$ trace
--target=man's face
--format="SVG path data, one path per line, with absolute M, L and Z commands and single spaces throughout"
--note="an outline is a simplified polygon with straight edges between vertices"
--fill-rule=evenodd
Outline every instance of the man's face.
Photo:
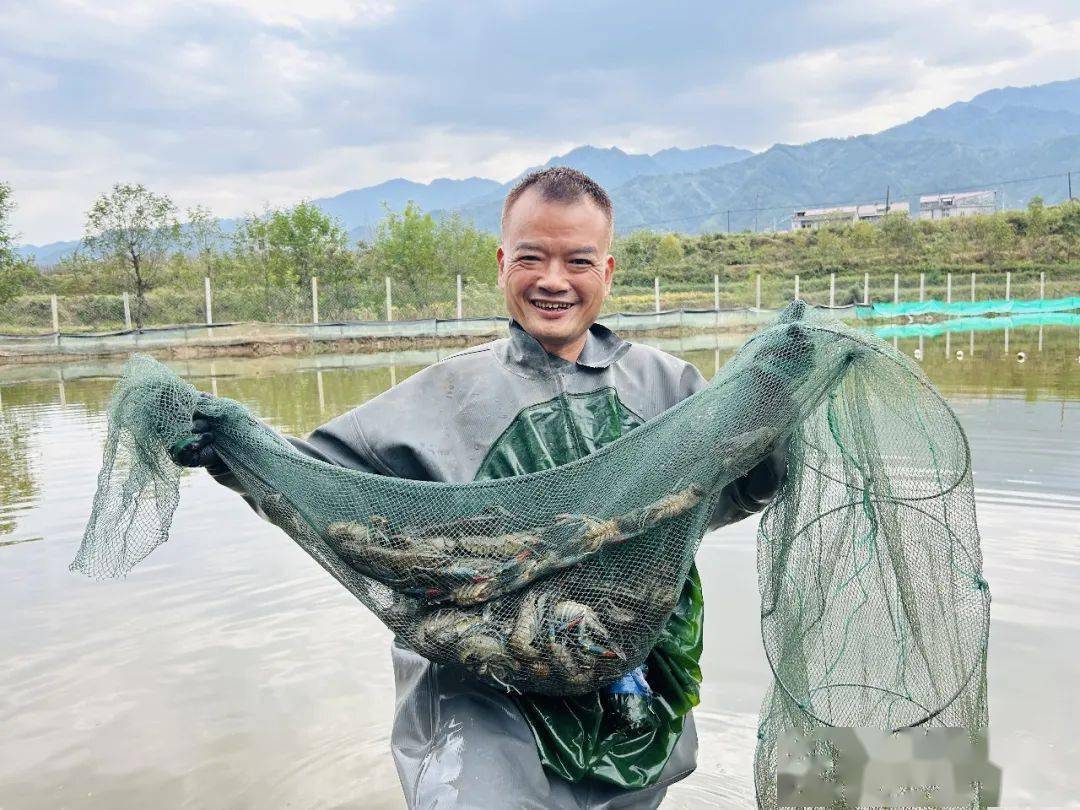
M 608 253 L 609 227 L 603 211 L 586 197 L 569 204 L 545 201 L 538 190 L 528 189 L 519 197 L 510 210 L 505 226 L 502 246 L 498 249 L 499 285 L 503 289 L 509 314 L 549 351 L 573 360 L 584 346 L 585 334 L 595 320 L 610 289 L 616 260 Z

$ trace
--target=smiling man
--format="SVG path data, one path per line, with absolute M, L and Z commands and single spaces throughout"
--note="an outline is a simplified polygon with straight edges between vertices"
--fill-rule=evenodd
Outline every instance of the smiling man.
M 602 188 L 580 172 L 554 167 L 525 176 L 505 198 L 498 278 L 512 319 L 508 336 L 449 357 L 314 431 L 307 440 L 292 439 L 297 448 L 324 461 L 384 475 L 459 483 L 522 474 L 569 463 L 617 439 L 706 385 L 694 366 L 658 350 L 624 341 L 596 321 L 614 276 L 612 203 Z M 409 807 L 523 808 L 656 808 L 669 785 L 694 771 L 697 745 L 690 709 L 697 704 L 704 607 L 696 568 L 691 570 L 678 603 L 645 666 L 597 693 L 565 698 L 505 694 L 458 669 L 430 662 L 397 641 L 392 650 L 397 696 L 391 747 Z M 783 453 L 777 451 L 724 491 L 712 521 L 714 528 L 762 508 L 776 492 L 784 472 Z M 179 463 L 208 466 L 218 480 L 236 489 L 235 480 L 214 454 L 211 427 L 200 418 L 193 429 L 198 435 L 175 454 Z
M 613 238 L 613 214 L 608 194 L 585 176 L 569 169 L 554 169 L 525 177 L 505 199 L 502 221 L 503 242 L 498 250 L 499 284 L 504 291 L 508 310 L 515 322 L 552 354 L 571 362 L 578 359 L 610 288 L 616 261 L 608 252 Z

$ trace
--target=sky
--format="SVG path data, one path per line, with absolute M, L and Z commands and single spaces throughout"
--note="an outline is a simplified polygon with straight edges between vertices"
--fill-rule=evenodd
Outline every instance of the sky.
M 38 244 L 81 236 L 87 207 L 115 182 L 137 182 L 172 197 L 181 208 L 203 204 L 221 216 L 234 216 L 402 177 L 417 181 L 478 176 L 501 180 L 582 144 L 643 152 L 716 143 L 751 148 L 874 132 L 989 89 L 1075 78 L 1080 64 L 1080 4 L 1074 0 L 906 0 L 902 3 L 846 0 L 743 0 L 676 2 L 525 0 L 414 2 L 410 0 L 37 0 L 5 0 L 0 7 L 0 180 L 13 186 L 17 208 L 11 220 L 21 242 Z

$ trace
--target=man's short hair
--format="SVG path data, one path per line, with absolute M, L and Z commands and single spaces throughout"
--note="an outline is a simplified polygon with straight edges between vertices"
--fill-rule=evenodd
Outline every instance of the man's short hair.
M 536 188 L 545 201 L 570 204 L 587 197 L 604 213 L 608 223 L 608 235 L 609 247 L 614 235 L 614 211 L 610 196 L 599 184 L 582 172 L 568 167 L 557 166 L 530 172 L 520 179 L 508 193 L 503 204 L 501 226 L 504 234 L 510 209 L 523 193 L 531 188 Z

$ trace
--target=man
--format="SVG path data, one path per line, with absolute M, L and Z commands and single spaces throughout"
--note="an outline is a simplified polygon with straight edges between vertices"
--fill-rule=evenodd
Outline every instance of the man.
M 706 385 L 691 365 L 655 349 L 625 342 L 595 321 L 610 289 L 616 261 L 610 253 L 614 218 L 610 199 L 600 186 L 575 169 L 553 168 L 526 175 L 509 193 L 504 204 L 498 278 L 511 319 L 509 336 L 459 353 L 424 370 L 386 392 L 315 430 L 307 441 L 291 440 L 301 451 L 331 463 L 404 478 L 458 482 L 522 474 L 572 461 L 615 439 Z M 455 668 L 433 664 L 396 641 L 392 651 L 397 697 L 391 747 L 409 807 L 653 808 L 661 802 L 668 785 L 690 774 L 695 767 L 697 742 L 690 710 L 697 702 L 703 609 L 696 569 L 647 666 L 607 690 L 577 698 L 512 697 Z M 777 451 L 725 491 L 711 525 L 723 525 L 762 508 L 774 496 L 784 472 L 783 453 Z M 235 488 L 235 480 L 213 455 L 211 426 L 198 419 L 194 438 L 175 454 L 181 463 L 209 466 L 216 479 Z M 648 711 L 630 717 L 634 699 Z

